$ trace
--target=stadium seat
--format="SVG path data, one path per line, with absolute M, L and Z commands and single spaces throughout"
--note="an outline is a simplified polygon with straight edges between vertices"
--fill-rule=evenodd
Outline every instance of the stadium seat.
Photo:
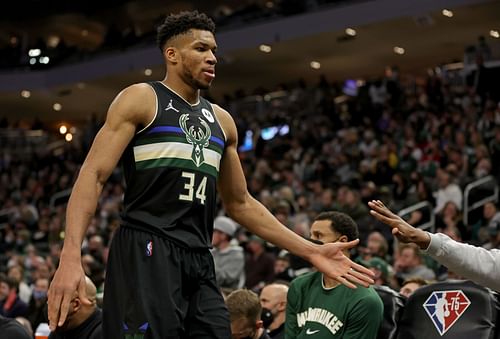
M 422 287 L 417 290 L 408 298 L 399 323 L 397 337 L 399 339 L 427 339 L 442 338 L 465 339 L 495 339 L 496 323 L 498 315 L 498 308 L 499 304 L 495 293 L 485 288 L 468 281 L 448 281 Z
M 402 313 L 405 304 L 406 298 L 397 292 L 390 288 L 386 286 L 374 286 L 375 290 L 383 301 L 384 309 L 384 318 L 378 333 L 377 339 L 391 339 L 396 338 L 397 330 L 397 325 Z

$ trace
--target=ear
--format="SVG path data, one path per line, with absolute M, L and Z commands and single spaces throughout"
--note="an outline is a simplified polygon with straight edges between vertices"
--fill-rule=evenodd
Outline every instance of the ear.
M 178 60 L 180 55 L 178 50 L 174 47 L 167 47 L 164 51 L 164 56 L 167 62 L 168 63 L 172 64 L 176 64 L 180 61 Z
M 338 241 L 341 242 L 348 242 L 348 237 L 346 235 L 342 235 L 339 239 Z
M 73 312 L 78 312 L 81 306 L 81 302 L 79 298 L 76 298 L 71 301 L 71 304 L 73 308 Z
M 278 306 L 278 310 L 281 311 L 287 310 L 286 309 L 286 303 L 287 305 L 286 301 L 283 301 L 279 302 Z

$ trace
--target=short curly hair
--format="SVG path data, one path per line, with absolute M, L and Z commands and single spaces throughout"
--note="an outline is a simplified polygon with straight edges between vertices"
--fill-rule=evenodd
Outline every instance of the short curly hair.
M 163 51 L 168 40 L 169 40 L 173 37 L 186 33 L 191 29 L 196 29 L 208 31 L 215 33 L 215 22 L 205 14 L 197 11 L 184 11 L 177 14 L 172 14 L 168 15 L 163 23 L 157 29 L 157 44 L 161 51 Z
M 341 235 L 346 235 L 349 241 L 355 240 L 359 237 L 359 233 L 357 225 L 355 221 L 348 215 L 344 213 L 336 211 L 327 211 L 319 214 L 314 220 L 317 221 L 327 220 L 331 221 L 331 229 Z

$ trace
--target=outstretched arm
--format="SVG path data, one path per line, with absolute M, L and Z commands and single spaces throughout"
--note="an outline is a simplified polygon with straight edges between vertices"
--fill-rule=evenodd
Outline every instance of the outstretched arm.
M 371 201 L 368 206 L 372 209 L 370 212 L 375 218 L 391 227 L 394 235 L 403 242 L 413 242 L 439 262 L 458 274 L 477 283 L 493 289 L 500 292 L 500 251 L 495 249 L 491 250 L 487 250 L 483 248 L 457 242 L 443 234 L 432 234 L 416 228 L 407 223 L 400 217 L 392 212 L 380 201 Z
M 51 330 L 63 325 L 66 319 L 71 299 L 77 288 L 82 302 L 88 303 L 85 291 L 85 277 L 81 262 L 81 245 L 88 225 L 95 212 L 100 194 L 106 181 L 118 162 L 125 148 L 136 132 L 136 126 L 146 123 L 148 118 L 154 117 L 154 94 L 147 84 L 133 85 L 121 92 L 110 106 L 105 124 L 98 133 L 77 178 L 68 203 L 66 214 L 66 221 L 65 238 L 59 266 L 51 283 L 48 295 L 48 316 Z
M 332 278 L 354 289 L 356 284 L 367 285 L 373 283 L 371 271 L 353 262 L 342 254 L 342 250 L 353 247 L 358 243 L 358 239 L 347 243 L 336 243 L 319 246 L 308 241 L 299 236 L 282 224 L 261 204 L 249 194 L 246 182 L 237 152 L 237 134 L 236 127 L 232 118 L 228 113 L 217 106 L 213 106 L 227 138 L 218 181 L 220 195 L 227 213 L 237 222 L 252 232 L 272 243 L 310 261 L 316 268 Z

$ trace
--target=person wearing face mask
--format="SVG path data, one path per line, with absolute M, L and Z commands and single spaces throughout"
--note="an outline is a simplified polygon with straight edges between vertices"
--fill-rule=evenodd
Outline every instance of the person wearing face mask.
M 231 339 L 271 339 L 264 329 L 263 322 L 261 319 L 262 307 L 257 294 L 250 290 L 244 289 L 238 289 L 229 294 L 225 300 L 229 313 L 230 318 L 231 334 Z
M 46 311 L 47 295 L 49 284 L 49 279 L 41 277 L 35 280 L 33 291 L 28 306 L 28 313 L 27 318 L 31 324 L 32 328 L 37 328 L 39 324 L 46 321 Z
M 90 304 L 82 303 L 76 291 L 73 298 L 71 301 L 67 319 L 63 325 L 59 327 L 49 335 L 49 339 L 102 339 L 102 310 L 96 306 L 96 288 L 93 282 L 87 277 L 85 277 L 86 287 L 86 296 L 90 302 Z
M 273 283 L 265 286 L 260 293 L 260 302 L 263 309 L 262 314 L 269 314 L 270 316 L 264 319 L 268 319 L 268 323 L 262 319 L 264 321 L 264 325 L 271 339 L 284 339 L 285 335 L 284 327 L 285 323 L 287 295 L 289 287 L 282 283 Z
M 287 299 L 285 330 L 285 337 L 297 339 L 310 338 L 313 334 L 315 339 L 375 339 L 383 319 L 383 303 L 376 291 L 372 287 L 366 288 L 358 285 L 356 289 L 349 289 L 319 272 L 312 272 L 300 276 L 293 280 L 290 286 Z M 358 237 L 358 228 L 353 219 L 345 213 L 337 212 L 323 212 L 317 216 L 310 229 L 311 241 L 319 244 L 341 242 L 348 242 Z M 350 256 L 346 249 L 343 255 Z

